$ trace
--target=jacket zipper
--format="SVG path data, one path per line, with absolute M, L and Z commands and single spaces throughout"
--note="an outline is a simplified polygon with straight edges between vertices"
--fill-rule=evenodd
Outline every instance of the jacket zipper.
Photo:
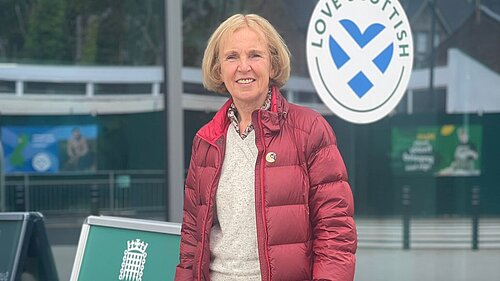
M 216 172 L 216 173 L 210 185 L 209 197 L 208 202 L 207 208 L 204 220 L 202 226 L 203 234 L 202 232 L 201 251 L 198 264 L 198 276 L 197 281 L 201 281 L 201 272 L 203 256 L 205 244 L 205 230 L 211 203 L 212 201 L 212 197 L 213 185 L 215 182 L 215 180 L 220 177 L 218 175 L 222 165 L 222 162 L 221 162 L 218 166 Z M 222 159 L 221 150 L 215 143 L 211 143 L 212 145 L 216 147 L 219 157 L 220 160 L 222 161 Z
M 265 157 L 266 149 L 262 124 L 261 115 L 261 110 L 258 113 L 258 120 L 260 131 L 260 135 L 261 143 L 263 147 L 263 153 L 261 156 L 261 175 L 260 180 L 261 180 L 260 184 L 261 194 L 261 208 L 262 208 L 261 212 L 263 224 L 264 236 L 264 250 L 268 273 L 268 280 L 270 280 L 270 262 L 268 254 L 267 246 L 268 242 L 268 236 L 266 223 L 265 208 L 264 184 L 264 174 L 265 160 L 264 162 Z

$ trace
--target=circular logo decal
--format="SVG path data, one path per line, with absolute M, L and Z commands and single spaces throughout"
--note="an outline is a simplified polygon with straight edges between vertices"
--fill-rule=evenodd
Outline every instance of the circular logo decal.
M 48 154 L 46 153 L 37 153 L 32 159 L 32 165 L 35 171 L 42 172 L 48 171 L 51 166 L 52 165 L 51 160 Z
M 309 72 L 313 83 L 322 101 L 338 116 L 350 122 L 362 124 L 374 122 L 389 114 L 396 106 L 404 95 L 411 74 L 413 61 L 413 43 L 409 22 L 403 9 L 397 0 L 319 0 L 310 20 L 307 36 L 307 57 Z

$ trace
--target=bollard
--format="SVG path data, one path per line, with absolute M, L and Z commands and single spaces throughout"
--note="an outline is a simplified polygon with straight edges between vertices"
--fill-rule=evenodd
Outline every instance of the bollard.
M 99 189 L 98 185 L 94 184 L 90 187 L 90 209 L 91 214 L 96 216 L 99 215 L 100 209 L 99 211 L 100 198 Z
M 16 185 L 15 188 L 15 201 L 14 210 L 17 212 L 24 212 L 25 210 L 25 187 L 22 185 Z
M 402 195 L 403 217 L 403 249 L 405 250 L 409 250 L 410 248 L 410 227 L 411 205 L 411 189 L 409 185 L 404 185 L 402 191 Z
M 479 248 L 479 239 L 478 234 L 479 230 L 480 202 L 480 190 L 479 186 L 474 186 L 472 189 L 471 201 L 472 213 L 472 250 L 478 250 Z

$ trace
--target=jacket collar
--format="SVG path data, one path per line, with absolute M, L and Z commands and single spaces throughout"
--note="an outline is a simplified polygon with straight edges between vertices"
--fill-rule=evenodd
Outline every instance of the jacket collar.
M 225 134 L 230 124 L 230 121 L 227 115 L 228 110 L 232 103 L 232 98 L 229 98 L 217 112 L 211 121 L 210 121 L 198 131 L 197 136 L 214 145 L 219 138 Z M 270 109 L 266 111 L 262 111 L 261 116 L 262 123 L 265 128 L 274 133 L 279 131 L 281 122 L 286 116 L 288 109 L 288 103 L 282 95 L 277 87 L 273 86 L 272 91 L 271 105 Z M 254 114 L 258 112 L 258 110 L 254 112 Z

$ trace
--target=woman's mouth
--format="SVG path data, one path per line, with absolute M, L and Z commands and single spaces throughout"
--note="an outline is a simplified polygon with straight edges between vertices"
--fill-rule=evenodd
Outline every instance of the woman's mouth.
M 238 79 L 236 82 L 239 84 L 248 84 L 256 80 L 252 78 L 245 78 L 243 79 Z

